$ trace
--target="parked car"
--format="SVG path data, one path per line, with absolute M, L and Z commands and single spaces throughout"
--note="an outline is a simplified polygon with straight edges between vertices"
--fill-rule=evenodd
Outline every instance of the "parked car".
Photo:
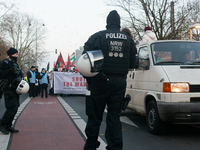
M 167 40 L 163 41 L 157 41 L 145 43 L 137 46 L 138 54 L 138 68 L 128 72 L 127 79 L 127 83 L 126 94 L 129 94 L 131 96 L 131 100 L 128 105 L 128 108 L 138 113 L 146 116 L 147 124 L 149 129 L 152 134 L 156 134 L 160 132 L 162 128 L 162 123 L 166 122 L 170 123 L 193 124 L 200 124 L 200 42 L 190 41 Z

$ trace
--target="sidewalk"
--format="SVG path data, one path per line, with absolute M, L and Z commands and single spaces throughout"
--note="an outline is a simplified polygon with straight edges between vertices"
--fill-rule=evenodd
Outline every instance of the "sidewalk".
M 82 150 L 84 145 L 84 140 L 83 138 L 71 120 L 68 115 L 59 102 L 56 97 L 50 96 L 47 98 L 41 98 L 39 97 L 32 99 L 20 115 L 15 124 L 15 129 L 19 129 L 19 133 L 12 134 L 8 148 L 10 150 Z

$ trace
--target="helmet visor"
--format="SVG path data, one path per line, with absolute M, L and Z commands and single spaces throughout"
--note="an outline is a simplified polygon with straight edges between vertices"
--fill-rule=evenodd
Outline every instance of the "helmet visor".
M 101 50 L 96 50 L 94 51 L 87 51 L 87 54 L 89 58 L 91 66 L 91 72 L 96 72 L 100 71 L 103 64 L 103 60 L 104 58 L 103 54 Z

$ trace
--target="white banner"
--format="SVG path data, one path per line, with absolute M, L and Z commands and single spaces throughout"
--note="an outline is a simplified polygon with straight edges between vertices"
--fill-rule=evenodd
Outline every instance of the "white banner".
M 62 72 L 53 72 L 54 76 L 54 94 L 84 94 L 85 96 L 86 90 L 86 81 L 80 73 Z

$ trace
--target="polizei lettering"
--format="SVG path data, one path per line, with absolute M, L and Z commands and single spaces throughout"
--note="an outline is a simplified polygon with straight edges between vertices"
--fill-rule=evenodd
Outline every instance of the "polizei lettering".
M 110 38 L 111 39 L 127 39 L 127 35 L 120 33 L 106 33 L 106 39 Z

